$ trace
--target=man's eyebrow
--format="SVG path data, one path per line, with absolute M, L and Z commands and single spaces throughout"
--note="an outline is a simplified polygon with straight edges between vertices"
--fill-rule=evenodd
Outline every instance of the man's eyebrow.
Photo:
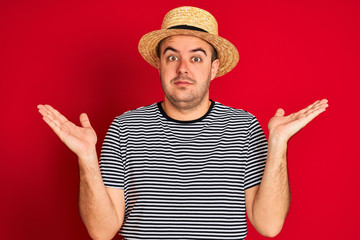
M 174 52 L 178 52 L 178 50 L 174 49 L 175 48 L 168 46 L 170 47 L 165 48 L 164 52 L 162 53 L 165 54 L 166 52 L 166 51 L 170 50 Z
M 164 55 L 166 52 L 166 51 L 170 50 L 174 52 L 179 52 L 179 51 L 170 46 L 168 47 L 166 47 L 163 53 Z M 207 57 L 207 54 L 205 50 L 201 48 L 197 48 L 190 51 L 191 52 L 195 52 L 199 51 L 203 52 Z
M 198 48 L 191 50 L 191 52 L 195 52 L 199 51 L 203 52 L 207 57 L 207 54 L 205 50 L 201 48 Z

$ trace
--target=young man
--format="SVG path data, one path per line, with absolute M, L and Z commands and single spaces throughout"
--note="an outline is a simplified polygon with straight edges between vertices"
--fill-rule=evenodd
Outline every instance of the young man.
M 274 116 L 269 122 L 269 136 L 268 143 L 256 118 L 245 111 L 231 108 L 209 99 L 209 85 L 214 78 L 230 71 L 238 61 L 238 52 L 231 43 L 217 35 L 217 22 L 211 14 L 201 9 L 190 7 L 172 9 L 164 18 L 162 29 L 147 34 L 140 40 L 139 50 L 145 60 L 158 69 L 165 97 L 163 101 L 125 113 L 114 119 L 105 138 L 100 159 L 101 171 L 99 166 L 95 146 L 97 139 L 86 114 L 79 115 L 82 127 L 77 127 L 49 105 L 39 105 L 39 110 L 44 119 L 66 145 L 78 155 L 80 170 L 80 189 L 79 206 L 81 216 L 92 238 L 97 239 L 110 239 L 118 232 L 126 239 L 244 239 L 246 235 L 246 215 L 260 234 L 271 237 L 277 235 L 281 230 L 290 206 L 290 190 L 288 182 L 286 152 L 288 139 L 327 108 L 327 100 L 318 101 L 297 113 L 285 116 L 283 109 L 278 109 Z

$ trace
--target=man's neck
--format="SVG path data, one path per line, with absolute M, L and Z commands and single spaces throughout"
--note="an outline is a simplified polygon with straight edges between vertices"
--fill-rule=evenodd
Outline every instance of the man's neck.
M 166 114 L 173 119 L 181 121 L 190 121 L 198 119 L 205 115 L 209 109 L 211 105 L 211 101 L 207 98 L 199 104 L 196 108 L 183 110 L 177 108 L 170 102 L 165 98 L 164 102 L 161 103 L 161 105 Z

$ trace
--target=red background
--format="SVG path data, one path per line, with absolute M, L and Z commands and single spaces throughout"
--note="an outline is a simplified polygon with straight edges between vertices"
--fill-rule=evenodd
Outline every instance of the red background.
M 1 187 L 1 216 L 0 239 L 89 239 L 88 234 L 79 216 L 77 205 L 78 193 L 78 168 L 76 156 L 67 149 L 44 123 L 36 108 L 39 103 L 50 103 L 77 124 L 80 112 L 87 112 L 98 135 L 98 151 L 109 125 L 114 117 L 128 110 L 162 100 L 163 96 L 157 71 L 142 59 L 137 50 L 137 44 L 143 34 L 160 28 L 162 18 L 169 9 L 184 5 L 191 5 L 207 9 L 218 19 L 220 35 L 231 41 L 239 49 L 240 59 L 238 66 L 230 73 L 213 81 L 210 92 L 212 99 L 237 108 L 243 108 L 257 116 L 267 135 L 267 122 L 278 107 L 283 107 L 287 113 L 296 111 L 318 99 L 327 98 L 330 104 L 330 108 L 290 140 L 288 158 L 292 200 L 291 209 L 283 229 L 276 239 L 359 239 L 360 192 L 358 185 L 360 179 L 359 166 L 359 116 L 360 44 L 360 1 L 341 0 L 331 1 L 208 1 L 63 1 L 45 1 L 1 1 L 0 6 L 0 127 L 1 145 L 0 177 Z M 248 239 L 264 239 L 249 225 Z

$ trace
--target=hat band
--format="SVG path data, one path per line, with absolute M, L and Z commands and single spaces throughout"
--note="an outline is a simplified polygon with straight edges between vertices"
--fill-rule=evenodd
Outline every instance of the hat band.
M 204 32 L 208 33 L 208 32 L 200 28 L 188 25 L 176 25 L 178 26 L 173 26 L 167 29 L 183 29 L 192 30 Z

